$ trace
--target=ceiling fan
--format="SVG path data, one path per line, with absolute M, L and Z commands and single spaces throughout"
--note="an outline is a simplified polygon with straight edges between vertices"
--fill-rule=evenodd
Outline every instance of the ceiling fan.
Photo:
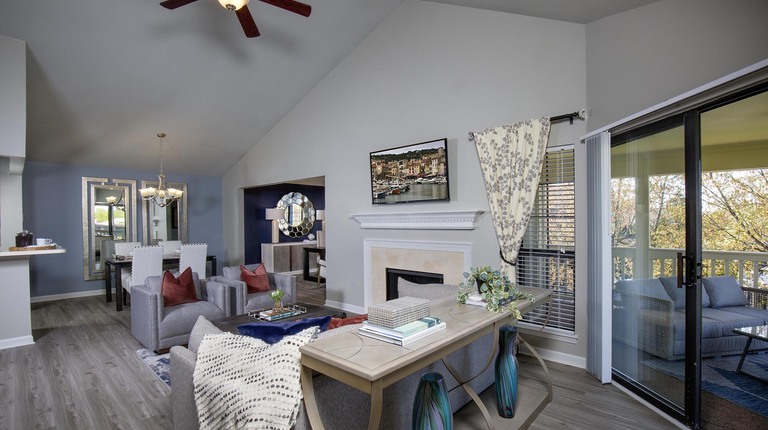
M 250 0 L 218 0 L 221 5 L 227 9 L 235 12 L 245 33 L 248 38 L 258 37 L 260 33 L 247 6 Z M 297 14 L 307 17 L 311 14 L 311 6 L 294 0 L 259 0 L 261 1 Z M 196 1 L 197 0 L 168 0 L 160 2 L 160 5 L 168 9 L 174 9 Z

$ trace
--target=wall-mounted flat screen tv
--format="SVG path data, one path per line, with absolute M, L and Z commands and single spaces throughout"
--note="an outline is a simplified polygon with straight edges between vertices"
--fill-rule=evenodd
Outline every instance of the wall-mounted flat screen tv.
M 370 160 L 372 195 L 372 204 L 412 203 L 416 202 L 450 200 L 447 146 L 447 138 L 429 141 L 370 153 Z

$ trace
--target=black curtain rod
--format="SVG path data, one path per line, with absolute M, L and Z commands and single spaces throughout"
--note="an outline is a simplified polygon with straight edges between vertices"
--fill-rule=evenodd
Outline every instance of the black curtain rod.
M 551 123 L 560 121 L 569 120 L 571 125 L 572 125 L 575 118 L 582 118 L 582 119 L 586 118 L 586 112 L 585 108 L 575 112 L 550 117 L 549 119 Z M 470 132 L 469 135 L 469 139 L 472 140 L 474 139 L 474 133 Z
M 550 122 L 554 122 L 566 120 L 570 120 L 570 124 L 574 124 L 573 123 L 574 118 L 585 118 L 586 114 L 585 110 L 582 110 L 567 114 L 550 117 Z

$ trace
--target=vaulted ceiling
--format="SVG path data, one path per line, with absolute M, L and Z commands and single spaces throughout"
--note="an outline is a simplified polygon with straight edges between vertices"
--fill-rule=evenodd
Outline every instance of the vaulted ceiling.
M 300 16 L 256 0 L 248 6 L 262 35 L 257 38 L 246 38 L 235 14 L 224 9 L 216 0 L 200 0 L 171 11 L 152 0 L 50 0 L 28 1 L 0 0 L 0 34 L 27 42 L 27 159 L 32 161 L 101 166 L 153 171 L 158 168 L 159 140 L 155 134 L 165 131 L 165 171 L 221 176 L 248 151 L 387 16 L 404 0 L 304 0 L 313 7 L 311 17 Z M 657 0 L 433 0 L 437 2 L 581 23 L 586 23 Z

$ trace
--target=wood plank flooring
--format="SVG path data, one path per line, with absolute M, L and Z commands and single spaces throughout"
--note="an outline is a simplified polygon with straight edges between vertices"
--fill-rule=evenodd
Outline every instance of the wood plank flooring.
M 89 297 L 34 304 L 32 314 L 35 345 L 0 350 L 0 429 L 171 429 L 170 390 L 142 363 L 135 352 L 142 346 L 130 336 L 130 306 L 122 312 L 115 312 L 113 303 L 107 304 L 102 296 Z M 536 429 L 672 429 L 676 427 L 614 387 L 601 385 L 582 370 L 558 364 L 550 364 L 555 389 L 553 402 L 547 406 L 531 428 Z M 456 429 L 482 428 L 482 422 L 468 406 L 461 417 L 457 416 Z M 483 395 L 493 395 L 491 390 Z M 497 428 L 503 428 L 503 421 Z

